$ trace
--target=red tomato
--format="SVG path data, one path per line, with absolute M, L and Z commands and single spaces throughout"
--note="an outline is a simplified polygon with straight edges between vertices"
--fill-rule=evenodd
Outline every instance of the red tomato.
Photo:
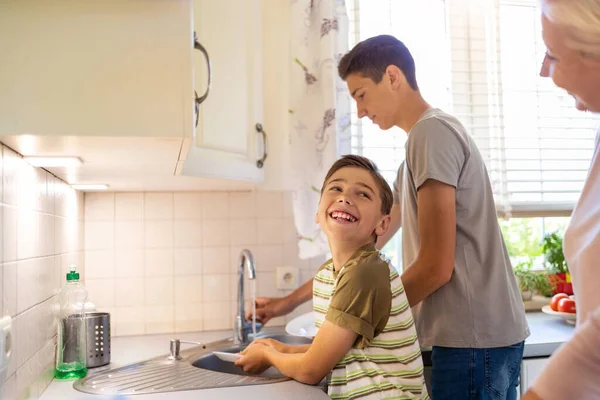
M 550 302 L 550 306 L 553 311 L 558 311 L 558 304 L 560 300 L 566 298 L 568 299 L 568 295 L 564 293 L 560 293 L 553 296 Z
M 568 298 L 562 298 L 558 303 L 558 310 L 559 312 L 572 313 L 576 313 L 576 305 L 575 301 Z

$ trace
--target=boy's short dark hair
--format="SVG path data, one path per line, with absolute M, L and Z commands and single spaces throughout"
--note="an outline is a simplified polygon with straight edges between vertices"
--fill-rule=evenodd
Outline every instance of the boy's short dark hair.
M 321 189 L 321 193 L 323 192 L 325 185 L 331 177 L 334 174 L 342 168 L 349 167 L 359 168 L 368 171 L 374 179 L 379 189 L 379 194 L 381 201 L 381 211 L 383 215 L 390 215 L 393 202 L 393 194 L 389 185 L 380 172 L 376 164 L 368 158 L 357 155 L 350 154 L 343 156 L 335 162 L 329 170 L 325 178 Z
M 351 74 L 358 74 L 371 79 L 376 83 L 380 82 L 386 70 L 389 65 L 394 65 L 400 69 L 405 76 L 408 83 L 413 90 L 418 90 L 414 60 L 410 52 L 403 42 L 390 35 L 380 35 L 365 40 L 357 44 L 356 46 L 343 56 L 338 65 L 338 72 L 340 77 L 344 80 Z

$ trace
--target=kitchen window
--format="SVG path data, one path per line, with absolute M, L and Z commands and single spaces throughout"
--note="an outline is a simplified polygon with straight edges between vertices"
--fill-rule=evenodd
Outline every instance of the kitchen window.
M 380 34 L 391 34 L 405 42 L 415 58 L 418 83 L 425 98 L 429 103 L 454 115 L 465 125 L 475 140 L 486 161 L 501 222 L 512 218 L 534 218 L 543 225 L 547 217 L 568 217 L 579 196 L 591 158 L 599 120 L 597 116 L 575 110 L 573 98 L 546 79 L 538 76 L 545 49 L 541 36 L 540 12 L 535 0 L 347 0 L 350 29 L 350 47 L 369 37 Z M 368 120 L 358 120 L 355 108 L 352 117 L 351 152 L 372 158 L 379 166 L 390 183 L 395 180 L 396 170 L 404 158 L 405 133 L 398 128 L 383 132 Z M 384 249 L 398 266 L 401 262 L 399 233 Z M 503 229 L 511 229 L 508 222 L 503 223 Z

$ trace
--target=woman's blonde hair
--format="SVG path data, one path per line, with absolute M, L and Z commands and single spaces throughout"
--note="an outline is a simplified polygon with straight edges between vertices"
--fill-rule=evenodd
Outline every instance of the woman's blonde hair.
M 600 57 L 600 0 L 541 0 L 542 13 L 552 22 L 565 27 L 569 33 L 566 44 L 573 49 L 592 56 Z

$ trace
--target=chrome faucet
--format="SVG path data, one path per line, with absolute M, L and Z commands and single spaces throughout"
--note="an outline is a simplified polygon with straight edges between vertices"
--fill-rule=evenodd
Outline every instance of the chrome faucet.
M 248 344 L 248 336 L 251 331 L 252 333 L 252 323 L 245 320 L 245 309 L 244 304 L 245 300 L 244 295 L 244 268 L 247 267 L 248 273 L 248 279 L 252 280 L 256 279 L 256 274 L 254 261 L 252 253 L 247 249 L 245 249 L 240 253 L 238 269 L 238 296 L 237 305 L 238 313 L 234 325 L 234 333 L 237 341 L 242 344 Z M 256 323 L 256 327 L 257 333 L 263 325 L 259 323 Z

